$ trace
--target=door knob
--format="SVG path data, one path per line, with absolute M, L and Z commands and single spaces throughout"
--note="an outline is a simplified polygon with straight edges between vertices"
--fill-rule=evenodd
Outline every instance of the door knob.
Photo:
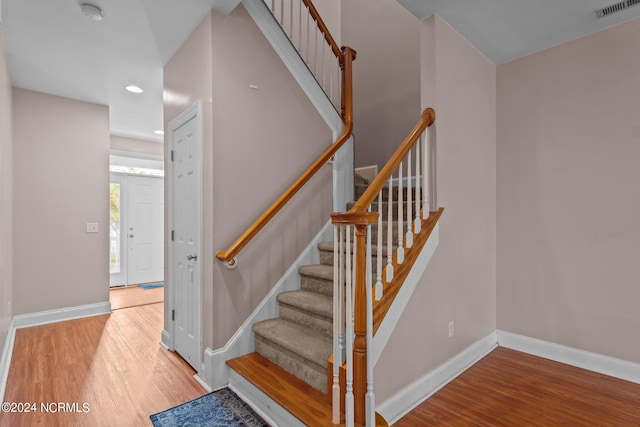
M 196 261 L 198 257 L 196 254 L 190 255 L 192 254 L 188 255 L 187 256 L 187 260 L 192 260 Z

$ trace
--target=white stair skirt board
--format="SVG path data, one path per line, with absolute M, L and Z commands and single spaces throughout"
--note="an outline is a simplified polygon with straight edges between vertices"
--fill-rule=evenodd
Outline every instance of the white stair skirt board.
M 439 240 L 439 223 L 437 223 L 407 277 L 375 335 L 373 341 L 373 364 L 376 364 L 396 326 L 403 313 L 405 308 L 409 301 L 437 247 Z
M 50 310 L 40 312 L 17 315 L 13 317 L 16 330 L 20 328 L 40 325 L 99 315 L 107 314 L 111 314 L 111 304 L 108 300 L 107 302 Z
M 554 343 L 538 339 L 498 330 L 497 332 L 498 342 L 500 346 L 512 349 L 595 372 L 640 384 L 640 364 L 569 347 Z
M 239 374 L 232 370 L 229 380 L 229 388 L 234 392 L 271 426 L 276 427 L 304 427 L 305 425 L 294 416 Z
M 319 263 L 319 252 L 316 245 L 323 241 L 329 241 L 333 239 L 333 226 L 329 220 L 289 268 L 223 348 L 214 350 L 207 348 L 204 355 L 204 368 L 203 379 L 213 390 L 226 386 L 229 380 L 229 369 L 226 365 L 226 361 L 255 351 L 255 342 L 252 327 L 254 323 L 271 318 L 278 317 L 278 304 L 276 298 L 279 293 L 287 291 L 299 289 L 299 281 L 298 268 L 303 265 Z
M 13 349 L 15 338 L 15 329 L 14 320 L 12 319 L 8 330 L 3 349 L 2 356 L 0 360 L 0 402 L 4 402 L 4 396 L 11 362 Z
M 393 424 L 462 373 L 497 347 L 497 335 L 495 331 L 486 337 L 476 342 L 455 356 L 406 387 L 384 402 L 377 406 L 377 410 L 387 421 L 389 425 Z
M 297 51 L 267 7 L 263 0 L 241 0 L 249 14 L 260 29 L 310 100 L 331 130 L 340 133 L 343 128 L 342 119 L 325 93 L 300 57 Z
M 353 167 L 354 161 L 354 138 L 352 135 L 346 143 L 337 151 L 332 165 L 333 181 L 333 212 L 340 212 L 345 210 L 347 203 L 354 200 L 354 171 Z M 339 134 L 334 134 L 334 142 L 339 136 Z M 332 236 L 329 240 L 332 240 Z

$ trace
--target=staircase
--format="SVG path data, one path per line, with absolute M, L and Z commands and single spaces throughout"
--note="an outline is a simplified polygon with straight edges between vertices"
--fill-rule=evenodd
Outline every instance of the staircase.
M 373 389 L 373 368 L 408 301 L 437 244 L 437 232 L 432 240 L 431 234 L 436 228 L 442 209 L 437 209 L 436 194 L 435 141 L 430 140 L 427 130 L 435 119 L 435 112 L 429 108 L 424 110 L 417 124 L 371 183 L 359 176 L 355 177 L 354 201 L 346 203 L 346 211 L 331 214 L 334 240 L 321 242 L 316 246 L 318 263 L 298 267 L 299 288 L 293 290 L 287 275 L 288 290 L 275 295 L 277 310 L 270 296 L 263 302 L 272 316 L 277 311 L 278 318 L 266 318 L 263 309 L 245 322 L 252 330 L 254 339 L 249 342 L 248 328 L 241 328 L 241 335 L 247 338 L 243 353 L 255 349 L 252 353 L 227 360 L 229 385 L 283 426 L 387 426 L 386 421 L 375 412 L 376 404 Z M 332 128 L 337 139 L 228 249 L 217 251 L 216 256 L 228 268 L 237 268 L 236 257 L 251 240 L 328 161 L 333 160 L 334 182 L 334 206 L 344 205 L 351 191 L 353 165 L 349 143 L 353 142 L 352 65 L 357 53 L 349 47 L 338 47 L 310 0 L 242 0 L 275 49 L 283 49 L 289 53 L 279 54 L 324 118 L 340 110 L 341 130 Z M 314 39 L 328 46 L 309 48 L 309 41 Z M 309 31 L 310 21 L 315 35 L 300 35 L 304 26 Z M 313 97 L 310 86 L 321 89 L 323 96 Z M 265 32 L 274 22 L 281 27 L 281 31 Z M 328 110 L 317 106 L 328 100 L 333 104 Z M 289 50 L 294 44 L 297 51 L 293 56 Z M 272 296 L 284 288 L 272 289 Z M 324 51 L 331 52 L 327 63 Z M 300 259 L 308 259 L 306 250 Z M 294 25 L 296 15 L 302 20 Z M 339 77 L 333 76 L 337 68 Z
M 277 297 L 279 308 L 279 317 L 255 323 L 252 328 L 255 335 L 255 353 L 228 361 L 227 365 L 268 394 L 286 408 L 295 410 L 288 401 L 294 396 L 307 396 L 303 401 L 298 401 L 294 404 L 300 412 L 296 417 L 307 426 L 323 426 L 332 425 L 330 398 L 327 393 L 331 373 L 329 369 L 329 360 L 333 352 L 333 307 L 334 241 L 318 243 L 320 264 L 306 265 L 299 267 L 300 290 L 281 292 Z M 369 184 L 363 177 L 355 174 L 355 197 L 361 196 Z M 270 386 L 275 382 L 279 383 L 280 393 L 273 393 Z M 376 425 L 381 426 L 388 425 L 379 415 Z M 317 416 L 309 416 L 309 412 L 323 414 L 318 420 Z M 383 226 L 386 234 L 387 222 L 383 220 Z M 348 209 L 355 204 L 354 200 L 347 205 Z M 383 254 L 388 255 L 386 246 Z M 392 223 L 397 229 L 397 221 Z M 382 209 L 386 213 L 386 205 Z

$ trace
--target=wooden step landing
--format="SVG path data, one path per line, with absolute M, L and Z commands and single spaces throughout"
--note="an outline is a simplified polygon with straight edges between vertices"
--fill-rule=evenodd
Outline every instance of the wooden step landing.
M 306 425 L 312 427 L 328 427 L 333 425 L 331 417 L 332 411 L 328 396 L 313 388 L 296 377 L 257 353 L 252 353 L 225 362 L 228 366 L 246 379 Z M 380 415 L 376 413 L 376 426 L 387 427 L 387 423 Z

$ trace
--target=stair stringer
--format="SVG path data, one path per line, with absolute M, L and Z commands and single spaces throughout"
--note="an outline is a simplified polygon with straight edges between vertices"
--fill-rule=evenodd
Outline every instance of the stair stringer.
M 255 340 L 252 328 L 253 324 L 271 318 L 278 317 L 278 303 L 276 299 L 277 295 L 283 292 L 299 289 L 300 285 L 298 270 L 303 265 L 319 263 L 319 253 L 316 246 L 321 242 L 333 239 L 333 226 L 329 220 L 307 246 L 247 319 L 230 339 L 224 347 L 214 350 L 209 348 L 205 349 L 204 362 L 205 371 L 204 382 L 213 390 L 227 386 L 229 382 L 229 368 L 225 365 L 226 361 L 255 351 Z
M 372 355 L 373 365 L 375 366 L 404 311 L 410 299 L 430 261 L 434 254 L 439 242 L 439 221 L 434 227 L 423 248 L 406 278 L 383 320 L 373 338 Z

